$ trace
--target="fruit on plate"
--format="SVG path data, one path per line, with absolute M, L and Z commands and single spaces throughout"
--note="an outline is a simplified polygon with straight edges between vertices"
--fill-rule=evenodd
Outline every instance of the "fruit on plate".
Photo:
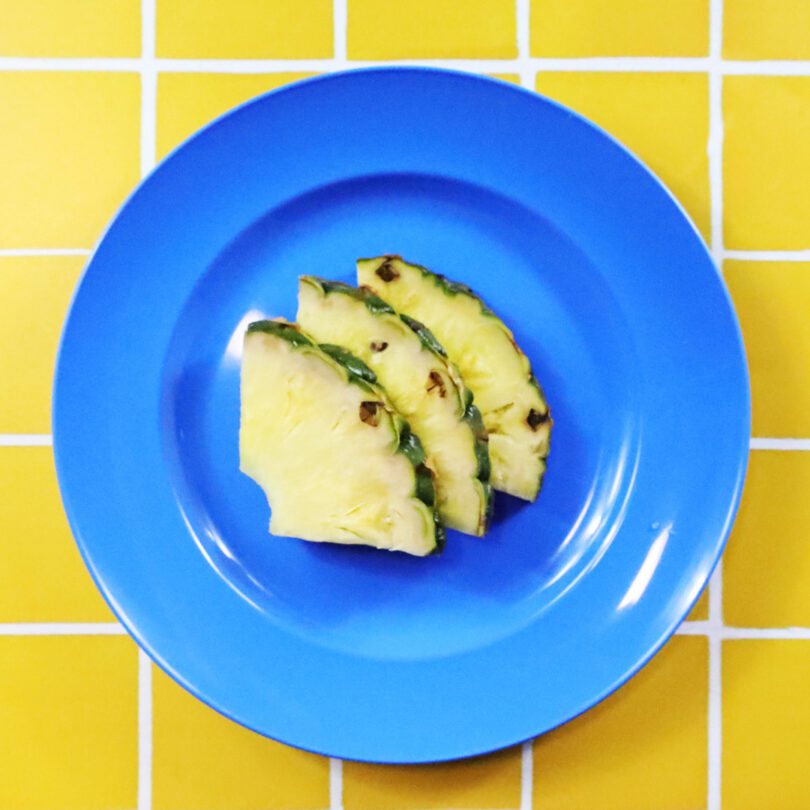
M 409 263 L 396 256 L 389 255 L 357 261 L 358 284 L 367 286 L 398 310 L 426 324 L 445 348 L 451 361 L 459 368 L 466 384 L 473 390 L 488 433 L 493 488 L 529 501 L 534 500 L 538 494 L 546 467 L 552 421 L 543 392 L 532 373 L 529 360 L 517 345 L 510 330 L 469 287 L 452 281 L 421 266 Z
M 297 322 L 317 341 L 341 345 L 367 363 L 384 387 L 396 409 L 404 416 L 422 441 L 429 464 L 435 471 L 439 514 L 445 525 L 472 535 L 483 535 L 491 512 L 492 494 L 489 484 L 490 466 L 486 435 L 480 413 L 473 403 L 473 395 L 437 340 L 425 326 L 409 317 L 397 314 L 394 309 L 370 290 L 309 276 L 299 278 Z
M 280 320 L 263 320 L 250 324 L 245 335 L 241 382 L 240 469 L 262 486 L 271 508 L 270 533 L 317 541 L 366 545 L 424 556 L 442 549 L 445 531 L 438 517 L 432 472 L 426 465 L 422 444 L 393 406 L 368 367 L 342 348 L 319 345 L 296 325 Z

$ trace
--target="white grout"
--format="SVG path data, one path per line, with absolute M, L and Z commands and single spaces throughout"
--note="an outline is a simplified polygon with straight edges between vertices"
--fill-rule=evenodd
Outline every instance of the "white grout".
M 104 623 L 0 623 L 0 636 L 43 636 L 84 635 L 125 635 L 126 631 L 121 624 L 114 622 Z
M 719 252 L 723 259 L 769 262 L 773 261 L 790 262 L 810 262 L 810 250 L 781 251 L 777 250 L 748 250 L 724 249 Z M 0 257 L 35 256 L 85 256 L 92 253 L 92 248 L 0 248 Z M 530 68 L 526 71 L 519 70 L 523 86 L 533 90 L 534 70 Z M 709 149 L 713 148 L 711 143 Z
M 333 0 L 333 60 L 340 62 L 345 62 L 347 58 L 347 37 L 348 17 L 347 0 Z
M 521 769 L 520 810 L 532 810 L 533 806 L 533 741 L 524 742 L 521 748 Z
M 88 255 L 92 250 L 85 248 L 0 248 L 0 257 L 37 256 L 81 256 Z
M 516 0 L 516 27 L 518 72 L 522 86 L 527 89 L 534 90 L 535 70 L 530 59 L 530 0 Z
M 35 446 L 48 446 L 52 445 L 52 434 L 0 434 L 0 447 Z
M 329 810 L 343 810 L 343 763 L 341 759 L 335 758 L 329 758 Z
M 784 438 L 751 438 L 750 443 L 750 449 L 755 450 L 801 451 L 810 451 L 810 439 Z
M 518 59 L 410 59 L 383 61 L 342 59 L 339 55 L 331 59 L 196 59 L 156 58 L 153 65 L 158 71 L 187 72 L 261 73 L 270 72 L 327 72 L 336 68 L 337 61 L 341 67 L 352 68 L 394 65 L 429 66 L 445 67 L 476 72 L 513 72 L 521 69 Z M 564 72 L 589 72 L 593 71 L 620 72 L 708 72 L 711 68 L 712 57 L 648 57 L 617 56 L 613 57 L 529 57 L 526 62 L 533 70 Z M 60 58 L 44 57 L 1 57 L 0 71 L 75 71 L 142 72 L 143 59 L 134 58 L 104 57 Z M 718 59 L 720 72 L 727 75 L 810 76 L 810 60 L 775 60 L 747 61 Z
M 140 161 L 141 176 L 146 177 L 155 165 L 156 143 L 156 117 L 157 71 L 155 61 L 155 0 L 142 0 L 141 9 L 142 40 L 140 65 L 141 85 Z
M 144 651 L 139 649 L 138 654 L 138 765 L 137 810 L 151 810 L 152 806 L 153 717 L 152 670 L 152 664 L 150 659 Z
M 723 259 L 736 259 L 752 261 L 793 261 L 810 262 L 810 250 L 783 251 L 769 250 L 730 250 L 727 249 L 722 251 Z

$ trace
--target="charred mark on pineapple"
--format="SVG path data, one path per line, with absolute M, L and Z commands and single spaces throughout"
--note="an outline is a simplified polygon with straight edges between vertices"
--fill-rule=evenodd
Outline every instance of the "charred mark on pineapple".
M 374 273 L 385 282 L 390 282 L 400 277 L 400 273 L 391 265 L 390 261 L 387 260 L 380 265 Z
M 444 379 L 439 372 L 434 370 L 429 373 L 428 382 L 426 390 L 429 392 L 433 391 L 434 389 L 438 389 L 439 395 L 442 399 L 446 397 L 446 387 Z
M 377 353 L 385 351 L 389 344 L 385 341 L 370 341 L 370 347 L 373 353 Z
M 378 426 L 380 421 L 379 410 L 383 405 L 383 403 L 378 401 L 362 401 L 359 407 L 359 417 L 361 421 L 374 427 Z
M 548 411 L 542 413 L 532 408 L 529 412 L 526 418 L 526 422 L 533 431 L 536 431 L 539 426 L 549 421 L 550 417 Z

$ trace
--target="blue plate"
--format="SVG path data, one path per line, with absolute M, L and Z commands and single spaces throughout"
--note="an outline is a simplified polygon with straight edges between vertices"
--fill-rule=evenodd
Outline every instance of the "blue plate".
M 502 82 L 440 70 L 394 68 L 329 75 L 271 93 L 232 111 L 183 145 L 144 182 L 122 208 L 93 256 L 71 308 L 58 361 L 53 418 L 59 481 L 73 530 L 95 580 L 121 621 L 158 664 L 194 694 L 234 720 L 286 743 L 331 755 L 382 762 L 424 762 L 479 754 L 527 739 L 568 720 L 603 698 L 639 669 L 675 630 L 704 586 L 728 534 L 743 483 L 749 434 L 749 392 L 741 337 L 725 289 L 695 228 L 662 184 L 615 140 L 564 107 Z M 259 487 L 238 471 L 240 343 L 245 323 L 263 314 L 293 317 L 298 273 L 352 280 L 354 257 L 394 251 L 472 286 L 507 319 L 545 387 L 555 418 L 549 469 L 541 498 L 531 506 L 499 495 L 493 530 L 482 540 L 451 533 L 444 556 L 425 559 L 267 536 L 267 506 Z

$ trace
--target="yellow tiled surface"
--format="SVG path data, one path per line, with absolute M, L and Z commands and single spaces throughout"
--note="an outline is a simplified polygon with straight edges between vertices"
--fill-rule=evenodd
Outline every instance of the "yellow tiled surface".
M 508 0 L 387 0 L 383 6 L 376 0 L 348 0 L 348 58 L 385 60 L 396 59 L 456 58 L 512 58 L 517 56 L 515 2 Z
M 272 742 L 229 721 L 191 696 L 160 671 L 155 669 L 153 684 L 154 704 L 153 805 L 156 810 L 302 810 L 328 807 L 329 802 L 328 763 L 326 759 Z
M 741 322 L 751 369 L 754 436 L 810 441 L 810 260 L 806 254 L 767 253 L 810 250 L 810 67 L 784 60 L 810 60 L 810 6 L 803 0 L 723 0 L 721 39 L 710 38 L 709 0 L 340 0 L 113 0 L 0 0 L 0 391 L 0 810 L 302 810 L 555 810 L 806 810 L 810 805 L 810 691 L 810 456 L 806 443 L 753 451 L 746 491 L 724 563 L 721 607 L 702 594 L 689 617 L 692 635 L 678 635 L 636 678 L 592 711 L 534 743 L 531 784 L 518 748 L 462 763 L 409 768 L 343 763 L 342 792 L 324 758 L 291 749 L 238 728 L 153 671 L 151 715 L 138 698 L 138 661 L 134 645 L 125 636 L 101 634 L 114 620 L 84 570 L 62 513 L 48 441 L 53 360 L 64 314 L 89 249 L 143 170 L 212 118 L 252 96 L 311 74 L 353 66 L 353 61 L 442 60 L 534 88 L 586 114 L 627 144 L 673 189 L 719 256 L 737 250 L 723 270 Z M 743 76 L 726 73 L 710 99 L 709 42 L 717 42 L 723 59 L 750 60 Z M 709 716 L 709 670 L 721 666 L 720 713 Z M 733 639 L 708 648 L 707 631 L 721 622 Z M 776 60 L 767 70 L 798 75 L 757 75 L 759 59 Z M 139 704 L 153 744 L 138 729 Z M 722 136 L 708 154 L 710 128 Z M 144 757 L 138 794 L 139 743 Z
M 0 398 L 0 433 L 50 433 L 50 410 L 51 388 L 55 357 L 63 319 L 85 260 L 81 257 L 67 256 L 0 256 L 0 376 L 5 392 Z
M 580 112 L 612 133 L 653 169 L 675 193 L 706 237 L 710 229 L 709 176 L 707 152 L 708 124 L 708 83 L 706 75 L 697 73 L 583 72 L 551 72 L 539 74 L 536 87 L 538 91 Z
M 751 455 L 745 494 L 725 560 L 724 575 L 724 618 L 727 624 L 745 627 L 810 627 L 810 453 L 766 451 L 754 451 Z
M 810 320 L 810 262 L 771 262 L 731 261 L 725 263 L 725 276 L 737 310 L 744 336 L 751 377 L 753 433 L 758 436 L 796 437 L 810 435 Z
M 646 668 L 624 687 L 585 715 L 538 740 L 534 747 L 535 805 L 543 810 L 648 810 L 675 810 L 703 806 L 706 794 L 707 748 L 708 653 L 706 639 L 699 637 L 674 637 Z
M 0 806 L 6 810 L 111 810 L 115 808 L 135 808 L 137 796 L 137 656 L 135 643 L 123 636 L 69 637 L 30 637 L 0 636 Z
M 140 0 L 72 0 L 68 3 L 60 0 L 0 0 L 0 54 L 5 56 L 81 57 L 138 56 L 141 51 Z
M 709 19 L 709 0 L 565 0 L 531 0 L 531 54 L 537 56 L 564 57 L 617 56 L 705 56 L 708 51 Z
M 810 783 L 807 754 L 810 746 L 810 638 L 802 640 L 754 639 L 726 641 L 723 645 L 723 810 L 806 810 L 810 805 Z
M 749 60 L 772 59 L 781 60 L 810 58 L 810 4 L 803 0 L 724 0 L 724 25 L 723 55 L 728 59 Z
M 485 757 L 425 766 L 385 766 L 348 762 L 344 763 L 344 810 L 441 810 L 445 808 L 498 809 L 518 808 L 520 803 L 520 785 L 521 755 L 518 747 Z
M 263 58 L 286 59 L 323 58 L 333 56 L 333 20 L 331 0 L 184 0 L 156 0 L 156 50 L 158 56 L 180 58 Z
M 0 622 L 77 622 L 112 621 L 112 615 L 87 574 L 71 535 L 62 507 L 56 479 L 51 447 L 0 447 L 0 505 Z M 13 491 L 14 497 L 4 496 Z
M 105 224 L 139 177 L 139 76 L 129 73 L 69 72 L 0 72 L 0 107 L 4 112 L 0 135 L 0 152 L 4 157 L 0 197 L 0 249 L 91 247 Z
M 727 76 L 724 81 L 723 103 L 724 125 L 724 235 L 727 248 L 789 250 L 810 249 L 810 77 L 804 76 Z
M 268 91 L 307 77 L 307 73 L 241 74 L 192 73 L 166 73 L 159 76 L 157 104 L 157 157 L 162 157 L 186 138 L 216 117 L 245 101 Z

